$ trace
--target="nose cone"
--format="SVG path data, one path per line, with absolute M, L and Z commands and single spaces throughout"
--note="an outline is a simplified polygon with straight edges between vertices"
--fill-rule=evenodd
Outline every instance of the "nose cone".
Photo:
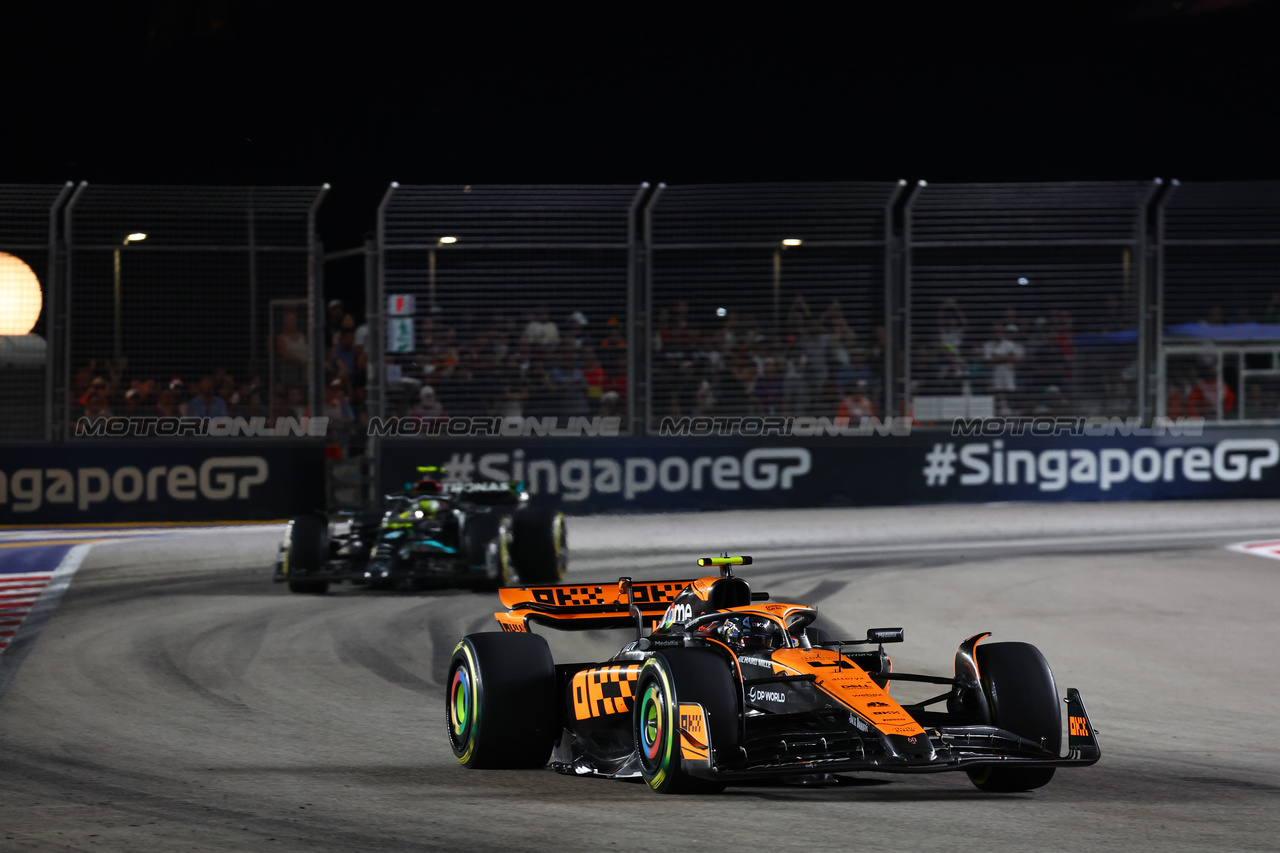
M 927 734 L 920 734 L 911 736 L 897 735 L 883 735 L 883 741 L 888 759 L 893 762 L 899 762 L 909 764 L 922 764 L 936 761 L 936 754 L 933 744 Z

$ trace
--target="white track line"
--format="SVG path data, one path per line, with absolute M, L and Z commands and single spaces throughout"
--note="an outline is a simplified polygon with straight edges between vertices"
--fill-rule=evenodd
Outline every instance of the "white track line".
M 19 622 L 13 637 L 0 637 L 9 641 L 0 656 L 0 699 L 3 696 L 37 637 L 70 584 L 73 577 L 93 546 L 89 544 L 80 544 L 70 549 L 49 577 L 47 585 L 39 596 L 29 607 L 15 608 L 25 610 L 24 616 L 18 616 Z M 38 573 L 26 573 L 15 577 L 31 577 Z M 5 614 L 1 617 L 11 621 L 14 616 Z

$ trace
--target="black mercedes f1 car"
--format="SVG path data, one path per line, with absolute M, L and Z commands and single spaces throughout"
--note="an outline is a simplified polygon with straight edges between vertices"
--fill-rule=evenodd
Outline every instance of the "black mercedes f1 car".
M 959 644 L 952 678 L 894 672 L 883 644 L 903 641 L 902 628 L 872 629 L 862 639 L 832 640 L 813 628 L 816 609 L 801 604 L 775 603 L 733 573 L 733 566 L 751 564 L 749 556 L 700 559 L 699 565 L 720 567 L 720 575 L 691 580 L 538 586 L 501 589 L 500 597 L 507 610 L 495 614 L 504 631 L 468 635 L 458 645 L 451 660 L 446 715 L 449 742 L 458 761 L 467 768 L 551 767 L 567 774 L 641 778 L 661 793 L 713 792 L 741 780 L 781 777 L 830 779 L 834 773 L 856 771 L 907 773 L 962 771 L 983 791 L 1017 793 L 1048 784 L 1057 768 L 1093 765 L 1101 750 L 1077 689 L 1066 690 L 1067 752 L 1062 755 L 1062 704 L 1049 666 L 1035 646 L 1014 642 L 979 644 L 989 633 L 978 633 Z M 555 664 L 545 640 L 528 632 L 532 624 L 573 630 L 636 626 L 637 638 L 606 662 Z M 888 691 L 893 681 L 937 684 L 937 696 L 902 705 Z
M 331 583 L 344 581 L 373 588 L 422 588 L 436 586 L 467 586 L 492 590 L 515 583 L 553 583 L 565 577 L 568 556 L 566 524 L 562 513 L 529 506 L 527 493 L 520 482 L 441 483 L 427 476 L 400 493 L 386 495 L 380 508 L 360 513 L 314 514 L 291 519 L 278 551 L 273 579 L 297 593 L 325 593 Z M 429 475 L 437 469 L 424 467 L 418 471 Z

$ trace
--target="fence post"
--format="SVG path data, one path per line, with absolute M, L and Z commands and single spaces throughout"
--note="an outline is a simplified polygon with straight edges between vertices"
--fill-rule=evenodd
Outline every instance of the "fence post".
M 48 298 L 46 304 L 45 410 L 43 432 L 45 442 L 54 440 L 55 397 L 56 367 L 58 347 L 63 335 L 60 329 L 59 270 L 58 258 L 59 248 L 57 228 L 59 209 L 74 186 L 73 182 L 66 182 L 48 210 L 48 250 L 46 276 Z
M 642 182 L 628 210 L 627 224 L 628 242 L 627 290 L 626 309 L 627 347 L 626 370 L 628 379 L 626 407 L 627 415 L 627 432 L 632 435 L 641 435 L 636 404 L 635 384 L 637 352 L 634 339 L 639 320 L 639 307 L 643 302 L 642 294 L 647 292 L 648 277 L 643 235 L 638 213 L 650 188 L 649 182 Z
M 913 208 L 923 188 L 927 186 L 927 181 L 920 179 L 912 189 L 904 207 L 903 274 L 902 323 L 902 347 L 903 415 L 907 417 L 913 417 L 913 404 L 911 390 L 911 369 L 912 365 L 911 350 L 912 272 L 912 254 Z
M 894 409 L 894 380 L 895 376 L 894 361 L 894 341 L 895 335 L 894 310 L 897 299 L 895 284 L 897 280 L 894 268 L 895 259 L 893 227 L 894 223 L 895 208 L 907 184 L 905 180 L 900 179 L 885 205 L 884 240 L 884 320 L 883 409 L 884 418 L 892 417 Z
M 1156 391 L 1155 411 L 1157 416 L 1166 417 L 1168 393 L 1167 386 L 1167 361 L 1165 355 L 1164 286 L 1166 206 L 1181 184 L 1177 179 L 1172 179 L 1168 188 L 1158 200 L 1157 212 L 1155 256 L 1155 303 L 1154 307 L 1155 325 Z
M 63 413 L 62 422 L 63 441 L 69 439 L 71 431 L 70 419 L 71 367 L 72 313 L 72 265 L 74 248 L 73 227 L 74 209 L 82 194 L 88 186 L 88 182 L 81 180 L 64 210 L 63 288 L 63 351 L 62 362 L 63 398 L 61 404 Z
M 311 323 L 312 355 L 311 374 L 309 384 L 308 414 L 312 416 L 317 414 L 323 401 L 323 365 L 328 343 L 324 340 L 325 324 L 325 308 L 322 254 L 323 250 L 316 232 L 316 217 L 318 209 L 330 188 L 330 184 L 324 183 L 308 208 L 307 221 L 308 259 L 308 298 L 309 318 Z
M 368 419 L 385 417 L 385 378 L 383 332 L 383 307 L 385 300 L 381 292 L 380 279 L 381 258 L 376 240 L 371 238 L 364 243 L 365 263 L 365 298 L 366 304 L 365 319 L 367 330 L 365 342 L 367 363 L 366 374 L 366 395 L 365 408 Z M 367 498 L 370 506 L 377 506 L 379 495 L 378 477 L 380 469 L 381 444 L 379 438 L 366 428 L 365 447 L 365 470 L 368 486 Z
M 1140 201 L 1139 228 L 1134 253 L 1137 257 L 1138 269 L 1138 330 L 1137 413 L 1140 419 L 1146 420 L 1147 411 L 1156 412 L 1149 404 L 1149 380 L 1152 375 L 1152 348 L 1150 274 L 1149 228 L 1150 220 L 1149 213 L 1163 187 L 1163 179 L 1155 178 L 1147 194 Z
M 654 189 L 643 209 L 644 269 L 644 282 L 641 312 L 633 329 L 639 333 L 633 336 L 638 339 L 639 346 L 633 354 L 631 340 L 628 341 L 629 361 L 635 360 L 635 371 L 629 364 L 628 383 L 629 407 L 632 400 L 635 404 L 632 435 L 648 434 L 652 421 L 652 359 L 651 344 L 653 331 L 652 302 L 653 261 L 652 242 L 652 212 L 666 187 L 661 181 Z M 637 383 L 641 370 L 643 374 L 643 383 Z M 633 389 L 638 384 L 644 389 L 642 397 L 639 388 Z

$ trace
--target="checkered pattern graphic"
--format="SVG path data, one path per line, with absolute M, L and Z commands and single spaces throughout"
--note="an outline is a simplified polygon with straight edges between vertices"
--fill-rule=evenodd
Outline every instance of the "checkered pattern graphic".
M 629 712 L 634 695 L 633 684 L 638 680 L 640 665 L 596 667 L 579 672 L 573 678 L 572 687 L 575 715 L 576 719 L 582 719 Z
M 634 583 L 632 587 L 634 600 L 637 602 L 667 603 L 675 600 L 686 585 L 677 583 Z

